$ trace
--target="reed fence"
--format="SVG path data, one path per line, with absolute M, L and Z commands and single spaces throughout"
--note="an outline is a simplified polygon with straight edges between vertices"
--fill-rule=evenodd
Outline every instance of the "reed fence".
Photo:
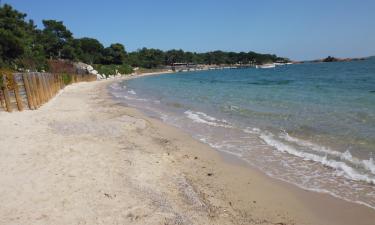
M 97 76 L 89 74 L 62 74 L 40 73 L 13 73 L 0 71 L 0 111 L 12 112 L 14 110 L 22 111 L 27 109 L 32 110 L 37 109 L 56 95 L 61 89 L 70 84 L 85 81 L 95 81 Z

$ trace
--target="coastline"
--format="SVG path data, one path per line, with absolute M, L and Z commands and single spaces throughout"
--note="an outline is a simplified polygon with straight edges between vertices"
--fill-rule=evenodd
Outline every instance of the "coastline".
M 127 107 L 112 99 L 107 90 L 107 85 L 120 80 L 109 80 L 97 82 L 75 84 L 68 87 L 54 99 L 36 111 L 0 115 L 0 126 L 5 128 L 1 136 L 0 179 L 0 201 L 12 203 L 0 205 L 0 222 L 6 224 L 62 224 L 93 223 L 106 224 L 123 223 L 146 224 L 372 224 L 375 218 L 375 211 L 366 207 L 334 198 L 327 195 L 305 191 L 291 185 L 268 177 L 235 158 L 218 152 L 174 127 L 169 126 L 156 119 L 148 117 L 135 109 Z M 137 75 L 125 79 L 141 77 Z M 160 74 L 153 73 L 140 76 Z

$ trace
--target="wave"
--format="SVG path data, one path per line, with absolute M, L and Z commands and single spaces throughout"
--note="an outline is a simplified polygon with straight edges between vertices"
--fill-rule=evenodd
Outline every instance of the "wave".
M 110 85 L 110 89 L 111 88 L 114 90 L 121 90 L 122 88 L 119 83 L 114 83 Z
M 314 147 L 316 151 L 327 153 L 325 156 L 322 156 L 310 153 L 297 150 L 296 148 L 280 141 L 275 138 L 273 134 L 266 132 L 262 132 L 256 128 L 254 129 L 244 129 L 244 132 L 255 134 L 258 134 L 261 139 L 267 144 L 271 146 L 278 151 L 292 155 L 300 158 L 304 160 L 310 161 L 317 162 L 323 165 L 336 170 L 335 175 L 344 177 L 350 180 L 358 181 L 362 181 L 375 186 L 375 177 L 370 176 L 366 174 L 361 173 L 343 161 L 339 161 L 332 159 L 328 159 L 328 153 L 336 155 L 340 155 L 342 159 L 347 158 L 353 161 L 353 157 L 348 153 L 341 153 L 323 148 L 319 147 L 319 148 Z M 364 160 L 363 164 L 372 171 L 374 170 L 373 164 L 373 160 L 371 159 L 369 160 Z M 315 145 L 308 143 L 304 143 L 310 147 Z M 298 140 L 290 138 L 289 139 L 294 141 Z M 303 143 L 303 142 L 298 141 L 298 143 Z
M 131 90 L 128 91 L 129 94 L 136 95 L 136 92 L 135 91 L 131 89 Z
M 185 111 L 184 114 L 186 114 L 189 119 L 193 120 L 193 122 L 199 123 L 206 124 L 211 126 L 228 128 L 232 128 L 232 126 L 225 120 L 215 119 L 217 118 L 208 115 L 202 112 L 196 112 L 189 110 L 187 111 Z
M 139 98 L 131 97 L 126 95 L 114 93 L 111 94 L 113 95 L 117 98 L 121 98 L 129 100 L 133 100 L 138 101 L 146 102 L 150 101 L 147 99 Z
M 308 141 L 302 140 L 292 137 L 287 133 L 286 132 L 279 136 L 279 137 L 285 140 L 290 142 L 295 143 L 301 146 L 306 147 L 313 151 L 337 157 L 348 162 L 349 162 L 357 167 L 359 167 L 370 172 L 375 175 L 375 164 L 373 158 L 369 158 L 368 160 L 362 160 L 355 157 L 350 153 L 350 151 L 341 152 L 332 150 L 326 147 L 317 145 Z
M 204 143 L 209 145 L 211 147 L 218 150 L 226 153 L 229 154 L 236 156 L 241 159 L 243 155 L 241 154 L 243 153 L 237 153 L 232 151 L 226 150 L 224 149 L 230 148 L 235 146 L 228 144 L 216 144 L 212 142 L 210 142 L 207 138 L 203 137 L 198 137 L 199 140 Z

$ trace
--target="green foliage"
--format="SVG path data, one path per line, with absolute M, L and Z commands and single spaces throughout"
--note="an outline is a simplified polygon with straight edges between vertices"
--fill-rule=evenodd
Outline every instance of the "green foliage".
M 94 66 L 95 70 L 96 70 L 100 73 L 98 74 L 103 74 L 107 76 L 110 75 L 115 75 L 118 73 L 123 74 L 121 75 L 128 74 L 129 74 L 133 72 L 133 70 L 131 66 L 126 64 L 118 65 L 113 64 L 111 65 L 101 65 L 97 64 L 95 65 Z
M 72 76 L 68 74 L 64 73 L 66 74 L 62 74 L 63 81 L 65 85 L 71 84 L 72 80 Z
M 125 47 L 121 44 L 118 43 L 110 45 L 110 47 L 104 49 L 103 54 L 102 63 L 105 64 L 121 64 L 125 61 L 126 55 Z
M 0 7 L 0 67 L 10 67 L 35 70 L 43 70 L 47 68 L 46 59 L 66 59 L 76 61 L 82 61 L 86 63 L 92 64 L 96 63 L 101 64 L 116 64 L 120 65 L 125 62 L 126 54 L 124 46 L 120 44 L 113 44 L 109 47 L 105 49 L 101 43 L 97 40 L 92 38 L 88 38 L 74 39 L 72 34 L 62 21 L 50 20 L 43 20 L 44 29 L 38 30 L 32 21 L 25 21 L 26 14 L 19 12 L 6 4 Z
M 73 39 L 72 34 L 65 26 L 62 21 L 48 20 L 43 20 L 44 28 L 42 32 L 42 38 L 45 51 L 48 56 L 52 58 L 61 58 L 72 59 L 74 58 L 68 58 L 74 55 L 70 53 L 67 54 L 69 46 Z M 63 49 L 66 55 L 62 55 Z
M 0 89 L 4 88 L 5 83 L 4 85 L 3 80 L 3 76 L 8 77 L 6 76 L 11 77 L 13 73 L 13 71 L 9 69 L 0 69 Z
M 122 74 L 130 74 L 134 72 L 132 67 L 130 65 L 126 64 L 121 64 L 123 65 L 119 65 L 118 68 L 117 67 L 119 73 Z
M 25 51 L 28 46 L 29 42 L 28 36 L 30 35 L 33 24 L 32 22 L 26 22 L 25 20 L 26 14 L 21 13 L 15 10 L 9 5 L 6 4 L 0 8 L 0 54 L 1 60 L 5 63 L 11 64 L 14 63 L 14 60 L 21 56 Z
M 151 49 L 143 48 L 135 52 L 129 53 L 128 57 L 128 61 L 130 65 L 137 67 L 149 68 L 160 68 L 167 65 L 171 65 L 175 63 L 210 64 L 218 65 L 223 64 L 261 64 L 278 61 L 283 62 L 287 62 L 290 60 L 283 58 L 277 57 L 276 55 L 255 53 L 256 52 L 238 52 L 240 53 L 232 52 L 214 51 L 205 53 L 185 52 L 182 50 L 171 50 L 164 52 L 160 50 L 156 49 Z
M 104 49 L 103 45 L 97 40 L 92 38 L 90 38 L 84 37 L 86 38 L 76 39 L 74 45 L 75 45 L 78 57 L 79 60 L 89 64 L 100 63 L 102 58 L 102 53 Z
M 0 43 L 1 47 L 0 51 L 1 57 L 5 62 L 10 62 L 14 60 L 18 57 L 22 56 L 25 50 L 24 48 L 25 48 L 24 44 L 22 43 L 22 39 L 16 36 L 11 32 L 9 30 L 5 30 L 0 28 Z
M 158 49 L 150 49 L 144 48 L 136 52 L 132 53 L 129 54 L 129 61 L 132 66 L 137 66 L 147 68 L 155 68 L 160 66 L 165 65 L 165 56 L 164 52 Z

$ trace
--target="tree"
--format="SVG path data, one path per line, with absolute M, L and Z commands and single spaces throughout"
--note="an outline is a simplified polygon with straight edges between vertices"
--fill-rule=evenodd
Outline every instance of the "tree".
M 62 51 L 65 47 L 65 51 L 67 49 L 67 45 L 71 44 L 72 40 L 73 42 L 73 37 L 71 32 L 66 28 L 62 21 L 48 20 L 42 20 L 44 27 L 42 35 L 44 46 L 45 51 L 49 57 L 54 58 L 64 58 L 64 55 L 62 55 Z
M 153 49 L 141 48 L 143 49 L 137 51 L 136 53 L 132 55 L 134 61 L 133 61 L 132 65 L 147 68 L 155 68 L 164 65 L 164 56 L 165 56 L 164 52 L 158 49 Z
M 0 7 L 0 53 L 1 61 L 8 63 L 12 63 L 18 58 L 22 56 L 27 46 L 27 28 L 29 25 L 25 20 L 26 14 L 18 12 L 18 11 L 13 9 L 10 5 L 5 4 L 4 6 Z
M 104 46 L 97 40 L 93 38 L 89 38 L 85 37 L 85 38 L 78 39 L 74 42 L 73 46 L 74 44 L 77 48 L 76 50 L 78 57 L 78 59 L 86 63 L 92 64 L 97 63 L 101 63 L 102 55 L 104 48 Z
M 24 44 L 23 44 L 21 39 L 15 36 L 11 31 L 2 29 L 0 27 L 0 47 L 1 45 L 0 53 L 1 57 L 4 62 L 10 62 L 23 54 L 25 50 Z
M 105 64 L 123 64 L 125 60 L 126 54 L 125 48 L 122 44 L 116 43 L 117 44 L 112 44 L 108 47 L 104 49 L 102 62 Z
M 326 62 L 334 62 L 339 61 L 337 59 L 331 56 L 329 56 L 321 61 Z
M 165 53 L 165 63 L 166 65 L 170 65 L 174 63 L 181 63 L 185 62 L 184 55 L 185 54 L 183 50 L 176 50 L 172 49 L 174 50 L 170 50 Z

